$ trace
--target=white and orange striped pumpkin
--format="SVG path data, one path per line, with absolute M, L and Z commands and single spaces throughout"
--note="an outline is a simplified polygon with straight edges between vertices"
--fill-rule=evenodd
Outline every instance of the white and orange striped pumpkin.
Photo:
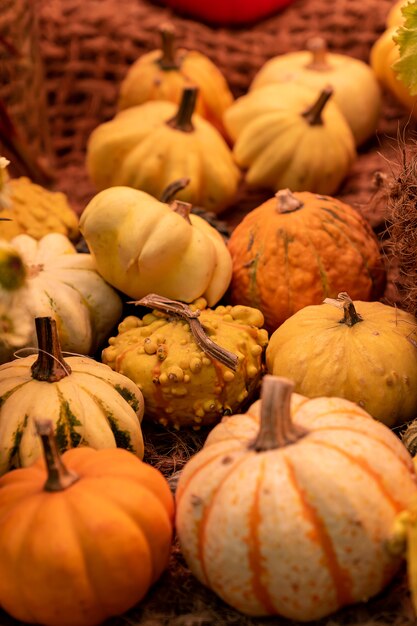
M 358 406 L 344 399 L 332 398 L 308 399 L 292 392 L 293 383 L 286 379 L 266 375 L 262 390 L 262 399 L 250 407 L 248 414 L 231 416 L 212 430 L 204 447 L 184 468 L 177 489 L 177 528 L 184 556 L 193 574 L 233 607 L 249 615 L 275 614 L 302 621 L 318 619 L 346 605 L 367 599 L 382 590 L 397 569 L 400 561 L 386 549 L 396 515 L 408 507 L 417 490 L 416 476 L 411 458 L 403 445 L 388 428 L 374 420 Z

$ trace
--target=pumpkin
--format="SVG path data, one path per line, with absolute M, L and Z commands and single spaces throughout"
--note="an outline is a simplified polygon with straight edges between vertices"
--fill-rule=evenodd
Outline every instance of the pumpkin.
M 17 620 L 49 626 L 92 626 L 100 624 L 109 617 L 123 613 L 142 599 L 167 565 L 172 539 L 173 501 L 168 484 L 158 470 L 140 461 L 137 457 L 122 449 L 96 451 L 90 448 L 70 450 L 60 457 L 52 435 L 53 429 L 49 420 L 38 420 L 36 424 L 41 440 L 46 463 L 41 460 L 30 467 L 11 471 L 0 479 L 0 523 L 2 530 L 0 540 L 0 605 Z
M 258 0 L 256 3 L 251 0 L 213 0 L 210 2 L 197 2 L 194 0 L 164 0 L 163 3 L 179 11 L 190 15 L 199 20 L 204 20 L 216 24 L 240 24 L 261 19 L 272 13 L 280 10 L 293 2 L 293 0 Z
M 80 228 L 101 274 L 110 284 L 136 300 L 154 291 L 165 297 L 190 302 L 201 296 L 207 299 L 210 306 L 214 305 L 224 294 L 230 283 L 232 268 L 231 258 L 221 235 L 201 217 L 190 213 L 191 205 L 177 200 L 169 204 L 161 202 L 144 192 L 126 187 L 114 187 L 101 192 L 92 199 L 85 209 L 80 220 Z
M 141 190 L 159 198 L 166 187 L 176 179 L 187 176 L 191 183 L 178 194 L 178 199 L 201 206 L 217 214 L 231 203 L 236 193 L 240 173 L 234 162 L 229 147 L 216 129 L 197 114 L 193 114 L 197 93 L 196 88 L 184 88 L 180 105 L 165 101 L 151 101 L 119 112 L 114 119 L 98 126 L 90 136 L 87 147 L 87 170 L 98 191 L 115 186 L 128 186 Z
M 268 371 L 275 375 L 288 377 L 294 380 L 296 391 L 308 397 L 327 396 L 342 397 L 357 403 L 375 418 L 391 427 L 398 423 L 412 419 L 417 413 L 417 323 L 411 314 L 379 302 L 353 302 L 347 294 L 340 293 L 337 300 L 326 299 L 324 304 L 309 306 L 297 312 L 277 329 L 271 337 L 266 356 Z
M 347 55 L 328 52 L 326 42 L 322 37 L 316 37 L 307 41 L 307 50 L 286 53 L 272 58 L 266 62 L 255 76 L 250 89 L 259 88 L 269 84 L 295 83 L 313 88 L 317 91 L 323 89 L 330 84 L 334 90 L 333 99 L 345 117 L 352 131 L 356 145 L 360 145 L 375 132 L 380 112 L 381 98 L 378 82 L 372 69 L 364 62 Z
M 77 215 L 71 208 L 66 197 L 62 192 L 50 191 L 30 181 L 28 177 L 9 178 L 7 170 L 10 161 L 0 156 L 0 218 L 8 222 L 0 224 L 0 238 L 9 240 L 20 234 L 25 233 L 37 239 L 41 238 L 49 232 L 57 232 L 67 236 L 72 240 L 76 240 L 79 235 Z
M 189 307 L 153 294 L 137 302 L 155 309 L 142 317 L 128 316 L 119 326 L 119 334 L 109 340 L 109 346 L 102 351 L 103 362 L 132 379 L 142 391 L 145 400 L 146 416 L 163 425 L 175 427 L 190 426 L 197 430 L 202 426 L 216 422 L 226 413 L 234 412 L 250 399 L 256 391 L 263 370 L 262 355 L 268 340 L 266 331 L 262 329 L 263 317 L 260 311 L 242 306 L 220 306 L 213 310 L 206 307 L 206 300 L 199 299 Z
M 225 133 L 222 121 L 223 112 L 233 103 L 233 97 L 228 87 L 226 80 L 215 64 L 206 56 L 195 50 L 176 49 L 174 28 L 168 24 L 164 24 L 160 29 L 162 45 L 160 50 L 154 50 L 143 55 L 130 67 L 120 87 L 120 93 L 118 105 L 119 110 L 142 104 L 150 100 L 168 100 L 179 104 L 185 86 L 197 86 L 199 90 L 194 111 L 210 122 L 223 134 Z
M 78 253 L 67 237 L 58 233 L 49 233 L 38 241 L 28 235 L 19 235 L 8 242 L 0 240 L 0 306 L 7 311 L 0 328 L 0 363 L 11 359 L 15 349 L 36 346 L 36 338 L 33 320 L 35 316 L 51 316 L 56 320 L 63 350 L 86 354 L 95 352 L 120 318 L 122 305 L 119 295 L 99 276 L 92 255 Z M 13 312 L 19 309 L 19 318 L 24 319 L 17 328 Z
M 143 395 L 132 381 L 101 363 L 85 357 L 70 356 L 63 360 L 55 323 L 51 318 L 36 318 L 37 335 L 40 354 L 20 358 L 0 366 L 0 475 L 13 468 L 30 465 L 40 456 L 41 450 L 39 439 L 35 435 L 33 425 L 35 417 L 42 415 L 53 421 L 60 452 L 76 446 L 89 446 L 96 449 L 122 446 L 142 458 L 144 449 L 140 424 L 144 410 Z
M 394 26 L 398 26 L 402 24 L 404 20 L 402 10 L 406 5 L 410 4 L 410 0 L 397 0 L 391 8 L 388 13 L 386 19 L 386 25 L 387 29 L 388 29 Z
M 329 100 L 333 90 L 329 87 L 318 93 L 309 88 L 294 84 L 282 85 L 272 84 L 255 90 L 239 99 L 226 111 L 224 118 L 226 129 L 235 141 L 233 152 L 236 162 L 242 169 L 247 170 L 245 179 L 248 186 L 267 188 L 276 191 L 287 186 L 297 192 L 303 190 L 329 195 L 336 191 L 348 172 L 356 156 L 353 135 L 343 115 L 335 104 Z
M 350 206 L 332 197 L 317 195 L 306 192 L 294 193 L 282 189 L 275 197 L 248 213 L 232 233 L 228 246 L 233 262 L 233 272 L 230 295 L 232 302 L 259 308 L 265 316 L 265 326 L 271 331 L 275 329 L 298 310 L 308 305 L 321 303 L 325 297 L 335 297 L 344 288 L 356 299 L 367 300 L 378 298 L 384 292 L 385 274 L 377 239 L 367 222 Z
M 251 407 L 248 414 L 232 416 L 213 429 L 203 449 L 186 464 L 180 476 L 176 496 L 176 526 L 182 551 L 189 567 L 196 577 L 236 609 L 250 615 L 279 615 L 302 622 L 321 618 L 346 605 L 367 599 L 381 591 L 399 566 L 401 560 L 386 549 L 396 515 L 408 506 L 417 493 L 416 477 L 411 457 L 399 440 L 388 428 L 373 420 L 360 408 L 347 400 L 323 397 L 310 400 L 292 392 L 293 384 L 286 379 L 264 376 L 261 400 Z

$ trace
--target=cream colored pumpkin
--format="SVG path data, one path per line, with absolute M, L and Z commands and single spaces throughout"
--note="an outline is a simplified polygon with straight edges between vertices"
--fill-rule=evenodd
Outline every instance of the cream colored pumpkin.
M 396 436 L 354 404 L 339 398 L 319 398 L 312 400 L 292 393 L 292 382 L 266 375 L 263 384 L 261 401 L 251 407 L 248 414 L 228 417 L 212 431 L 204 448 L 187 463 L 181 474 L 176 495 L 176 525 L 182 551 L 189 567 L 196 577 L 239 611 L 251 615 L 279 615 L 299 621 L 315 620 L 330 614 L 345 605 L 368 599 L 382 590 L 399 566 L 401 560 L 386 549 L 396 514 L 407 508 L 417 493 L 416 476 L 411 457 Z
M 131 297 L 138 299 L 154 292 L 172 299 L 190 302 L 201 296 L 205 298 L 210 306 L 214 305 L 224 294 L 230 282 L 232 271 L 231 257 L 220 234 L 203 219 L 190 213 L 191 206 L 175 201 L 170 205 L 160 202 L 144 192 L 126 187 L 114 187 L 97 194 L 88 204 L 81 217 L 80 228 L 96 261 L 100 273 L 110 284 Z
M 67 237 L 57 233 L 52 233 L 45 236 L 38 241 L 27 235 L 19 235 L 9 242 L 0 240 L 0 304 L 3 309 L 11 311 L 18 309 L 25 322 L 13 332 L 14 322 L 4 317 L 4 328 L 0 327 L 0 363 L 11 359 L 16 349 L 27 347 L 36 347 L 36 337 L 33 319 L 37 316 L 51 316 L 56 320 L 63 350 L 85 354 L 94 352 L 117 322 L 121 314 L 122 306 L 119 296 L 103 279 L 98 273 L 92 255 L 78 253 Z

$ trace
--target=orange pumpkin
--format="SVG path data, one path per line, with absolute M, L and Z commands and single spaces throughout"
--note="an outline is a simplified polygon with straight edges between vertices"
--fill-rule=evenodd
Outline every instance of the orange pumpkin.
M 90 448 L 72 449 L 60 458 L 52 434 L 52 422 L 45 420 L 37 425 L 43 444 L 47 467 L 42 462 L 10 472 L 0 479 L 0 606 L 18 620 L 50 626 L 95 626 L 111 616 L 121 614 L 140 601 L 167 565 L 172 536 L 173 501 L 168 484 L 159 471 L 144 463 L 128 451 L 120 449 L 96 451 Z
M 233 303 L 259 308 L 264 315 L 266 328 L 271 332 L 298 310 L 308 305 L 319 304 L 327 297 L 336 297 L 340 291 L 348 291 L 354 299 L 363 300 L 377 299 L 383 292 L 385 281 L 385 273 L 376 237 L 368 224 L 356 210 L 336 199 L 307 192 L 292 193 L 288 190 L 281 190 L 274 197 L 247 214 L 233 232 L 228 245 L 233 260 L 233 270 L 231 286 L 231 299 Z

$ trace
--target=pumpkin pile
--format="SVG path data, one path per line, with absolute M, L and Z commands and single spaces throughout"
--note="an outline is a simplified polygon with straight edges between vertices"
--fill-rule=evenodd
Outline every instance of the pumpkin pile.
M 305 50 L 273 57 L 257 73 L 247 93 L 236 99 L 218 68 L 200 52 L 177 47 L 175 30 L 167 23 L 160 28 L 161 48 L 146 53 L 133 63 L 120 85 L 116 116 L 94 128 L 86 147 L 86 166 L 97 191 L 77 219 L 63 194 L 44 189 L 25 178 L 9 179 L 6 158 L 0 161 L 0 606 L 17 620 L 54 626 L 96 626 L 140 603 L 168 565 L 175 526 L 182 554 L 194 577 L 237 611 L 250 616 L 275 615 L 304 622 L 320 619 L 347 605 L 365 601 L 382 591 L 407 557 L 410 585 L 417 610 L 417 464 L 393 428 L 417 416 L 417 326 L 415 315 L 381 302 L 387 280 L 379 241 L 368 222 L 337 195 L 355 159 L 357 149 L 376 134 L 382 94 L 378 81 L 391 86 L 393 75 L 380 69 L 392 52 L 387 33 L 374 46 L 370 64 L 328 50 L 322 37 L 307 41 Z M 147 452 L 157 435 L 182 441 L 195 430 L 201 449 L 185 463 L 176 484 L 150 465 Z M 234 205 L 240 184 L 270 193 L 271 198 L 247 213 L 228 238 L 216 228 L 216 216 Z M 390 28 L 404 19 L 399 2 L 386 22 Z M 268 3 L 259 3 L 259 14 L 270 11 Z M 242 7 L 242 21 L 254 14 Z M 199 12 L 184 2 L 171 2 Z M 225 8 L 221 22 L 231 19 Z

